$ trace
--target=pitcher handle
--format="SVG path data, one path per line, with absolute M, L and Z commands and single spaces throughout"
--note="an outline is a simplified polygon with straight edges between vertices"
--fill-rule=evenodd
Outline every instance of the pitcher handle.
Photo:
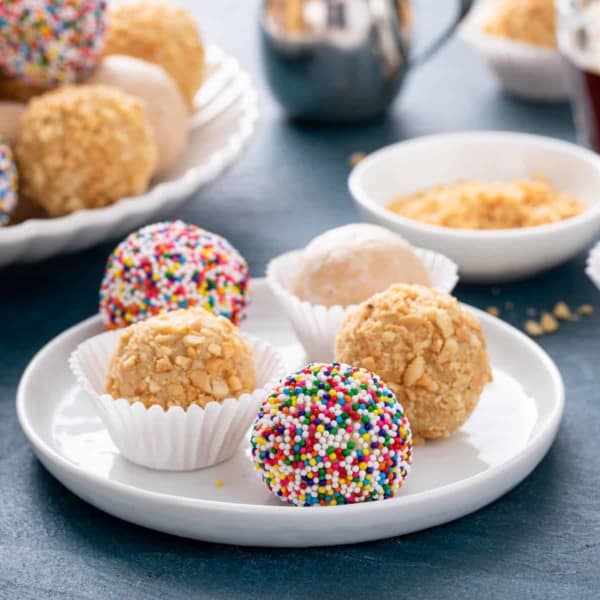
M 411 67 L 417 66 L 430 58 L 448 41 L 463 18 L 469 11 L 474 1 L 475 0 L 459 0 L 459 9 L 456 16 L 453 20 L 439 35 L 436 39 L 432 41 L 428 47 L 418 55 L 410 58 L 409 65 Z

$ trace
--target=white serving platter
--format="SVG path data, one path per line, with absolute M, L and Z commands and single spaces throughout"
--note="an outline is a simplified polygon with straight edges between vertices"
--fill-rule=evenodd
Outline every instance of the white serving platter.
M 169 214 L 204 186 L 216 179 L 239 158 L 252 137 L 258 115 L 257 95 L 249 75 L 239 66 L 238 61 L 213 44 L 207 48 L 207 79 L 195 99 L 193 112 L 190 118 L 190 131 L 188 143 L 179 161 L 159 179 L 155 179 L 146 193 L 137 197 L 125 198 L 110 206 L 91 210 L 82 210 L 63 217 L 42 219 L 29 219 L 16 225 L 0 228 L 0 267 L 11 263 L 37 261 L 60 253 L 77 251 L 105 240 L 118 237 L 144 224 L 155 221 Z
M 67 363 L 70 353 L 85 339 L 102 331 L 101 319 L 97 315 L 69 329 L 45 346 L 31 361 L 19 385 L 17 401 L 18 419 L 38 458 L 53 475 L 75 494 L 102 510 L 133 523 L 181 536 L 214 542 L 245 545 L 298 547 L 354 543 L 401 535 L 448 522 L 479 509 L 513 488 L 535 468 L 554 440 L 563 413 L 564 389 L 560 374 L 547 354 L 520 331 L 478 310 L 494 369 L 495 382 L 487 387 L 474 414 L 455 437 L 416 447 L 413 468 L 405 485 L 396 498 L 361 505 L 305 508 L 285 506 L 264 487 L 251 463 L 247 439 L 232 460 L 207 469 L 185 473 L 156 472 L 130 463 L 119 455 L 90 400 L 77 388 Z M 303 365 L 306 359 L 283 314 L 263 279 L 253 281 L 252 307 L 244 329 L 271 342 L 280 350 L 290 369 Z

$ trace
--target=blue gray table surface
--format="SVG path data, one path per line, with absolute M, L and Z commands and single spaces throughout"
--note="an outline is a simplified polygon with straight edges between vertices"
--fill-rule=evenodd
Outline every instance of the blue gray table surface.
M 395 539 L 345 547 L 298 550 L 229 547 L 175 538 L 122 522 L 84 503 L 51 477 L 36 460 L 17 422 L 14 405 L 17 380 L 34 353 L 52 337 L 96 311 L 98 283 L 114 240 L 79 254 L 59 257 L 32 266 L 16 266 L 0 270 L 0 599 L 93 598 L 294 598 L 298 597 L 497 598 L 600 598 L 600 376 L 599 363 L 600 315 L 566 326 L 539 341 L 559 365 L 567 390 L 565 418 L 553 448 L 535 471 L 510 493 L 482 510 L 447 525 Z M 574 134 L 569 107 L 526 104 L 506 97 L 476 56 L 458 39 L 412 76 L 387 119 L 369 125 L 332 131 L 289 124 L 270 98 L 261 76 L 256 30 L 256 0 L 193 3 L 207 37 L 236 54 L 254 77 L 261 94 L 261 117 L 256 138 L 246 155 L 223 179 L 196 194 L 176 216 L 227 236 L 248 259 L 253 275 L 262 276 L 267 259 L 279 252 L 301 246 L 321 230 L 358 219 L 346 188 L 347 156 L 356 151 L 370 151 L 392 142 L 434 132 L 483 129 L 528 131 L 573 140 Z M 549 307 L 561 299 L 575 305 L 589 302 L 600 308 L 599 293 L 584 275 L 584 255 L 535 279 L 500 287 L 459 285 L 457 296 L 477 306 L 498 305 L 509 322 L 522 326 L 527 307 Z M 451 0 L 417 0 L 418 33 L 435 29 L 451 11 Z

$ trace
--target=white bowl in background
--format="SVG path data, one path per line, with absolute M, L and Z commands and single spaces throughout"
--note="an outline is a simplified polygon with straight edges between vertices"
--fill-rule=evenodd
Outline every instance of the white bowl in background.
M 541 136 L 503 132 L 478 132 L 426 136 L 388 146 L 368 156 L 358 164 L 349 177 L 349 188 L 362 214 L 367 221 L 384 226 L 403 235 L 412 244 L 437 251 L 449 257 L 458 264 L 461 279 L 468 282 L 495 283 L 527 277 L 565 262 L 586 248 L 600 231 L 600 158 L 590 151 L 569 143 Z M 537 175 L 545 177 L 559 190 L 574 195 L 590 207 L 582 214 L 560 222 L 533 227 L 498 230 L 468 230 L 434 226 L 403 217 L 388 210 L 385 206 L 398 196 L 411 194 L 421 190 L 462 180 L 509 181 Z
M 459 31 L 462 38 L 484 59 L 503 87 L 509 94 L 525 100 L 551 102 L 564 101 L 569 98 L 568 79 L 564 71 L 563 60 L 558 49 L 541 46 L 486 33 L 484 29 L 486 22 L 493 19 L 498 8 L 498 0 L 481 0 L 475 4 L 461 24 Z

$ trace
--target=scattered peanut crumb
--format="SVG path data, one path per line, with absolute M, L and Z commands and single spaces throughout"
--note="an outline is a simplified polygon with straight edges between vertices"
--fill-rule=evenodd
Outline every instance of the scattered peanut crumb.
M 553 313 L 555 317 L 561 320 L 568 320 L 573 316 L 569 307 L 566 303 L 561 301 L 556 304 L 553 310 Z
M 506 301 L 508 302 L 505 302 L 505 309 L 511 311 L 509 310 L 513 310 L 515 307 L 514 303 L 510 301 Z
M 557 331 L 559 327 L 559 324 L 555 317 L 549 313 L 543 311 L 540 321 L 540 325 L 544 333 L 552 333 Z
M 579 314 L 580 314 L 584 316 L 591 316 L 594 312 L 594 308 L 592 305 L 588 304 L 583 304 L 585 305 L 581 305 L 578 309 Z
M 221 487 L 223 486 L 223 481 L 219 479 L 218 478 L 215 482 L 215 486 L 220 488 Z
M 366 156 L 366 152 L 354 152 L 349 156 L 348 160 L 349 164 L 352 168 L 359 164 Z
M 499 317 L 500 315 L 500 309 L 496 306 L 489 306 L 486 308 L 486 312 L 491 315 L 495 317 Z
M 537 321 L 531 320 L 525 321 L 524 329 L 530 336 L 535 337 L 541 336 L 544 332 L 542 326 Z
M 526 312 L 527 316 L 533 317 L 537 316 L 537 309 L 532 307 L 530 307 L 526 309 Z

